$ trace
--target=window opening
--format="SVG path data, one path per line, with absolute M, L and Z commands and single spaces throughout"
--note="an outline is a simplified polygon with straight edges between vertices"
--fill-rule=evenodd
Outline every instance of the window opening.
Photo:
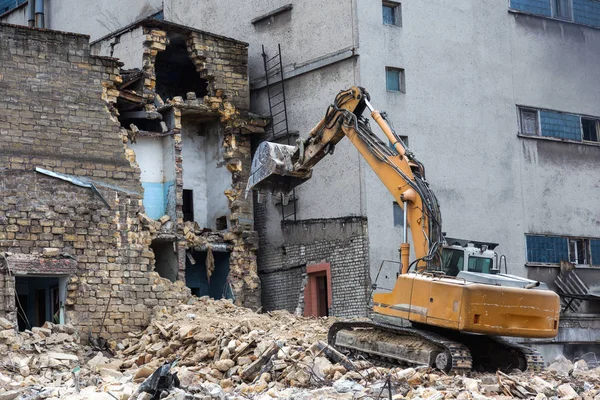
M 600 124 L 600 120 L 591 119 L 587 118 L 582 118 L 582 122 L 583 140 L 588 141 L 598 142 L 598 133 L 599 129 L 598 128 Z
M 402 20 L 401 7 L 400 3 L 385 1 L 382 2 L 383 24 L 388 25 L 392 25 L 401 26 Z
M 386 90 L 391 91 L 405 93 L 405 76 L 404 69 L 395 68 L 391 67 L 386 67 Z
M 520 108 L 520 125 L 521 134 L 528 135 L 539 135 L 540 129 L 539 131 L 539 126 L 538 111 L 536 110 Z
M 494 274 L 499 271 L 493 269 L 493 259 L 481 257 L 469 256 L 468 269 L 469 272 L 476 272 L 488 274 Z
M 464 266 L 464 251 L 456 249 L 444 249 L 442 253 L 442 267 L 445 274 L 449 276 L 457 276 L 459 272 L 463 270 Z
M 154 270 L 162 277 L 174 282 L 177 280 L 178 274 L 178 260 L 176 248 L 176 242 L 172 241 L 164 241 L 156 240 L 152 242 L 151 247 L 155 256 L 155 265 Z
M 579 265 L 589 265 L 589 239 L 569 239 L 569 262 Z
M 571 3 L 572 0 L 553 0 L 554 4 L 554 17 L 567 20 L 572 20 Z
M 35 327 L 40 327 L 47 321 L 55 323 L 64 323 L 64 310 L 63 310 L 66 293 L 66 287 L 67 277 L 63 276 L 45 277 L 35 277 L 17 276 L 15 279 L 15 287 L 16 291 L 15 300 L 17 307 L 17 315 L 18 329 L 21 331 Z

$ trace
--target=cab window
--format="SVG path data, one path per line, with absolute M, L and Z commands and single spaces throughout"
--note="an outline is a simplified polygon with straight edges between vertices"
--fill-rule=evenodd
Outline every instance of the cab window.
M 493 259 L 489 258 L 478 257 L 470 256 L 468 263 L 468 272 L 475 272 L 489 274 L 494 274 L 498 272 L 493 269 Z

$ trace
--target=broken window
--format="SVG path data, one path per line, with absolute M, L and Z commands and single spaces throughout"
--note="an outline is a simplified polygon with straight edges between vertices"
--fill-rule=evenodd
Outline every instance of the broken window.
M 538 110 L 532 109 L 520 108 L 520 133 L 524 135 L 539 135 L 539 127 Z
M 599 142 L 598 134 L 600 122 L 600 120 L 585 118 L 582 117 L 581 122 L 583 134 L 583 140 L 586 141 Z
M 394 25 L 401 26 L 401 4 L 396 2 L 384 1 L 382 4 L 383 20 L 384 25 Z
M 569 239 L 569 262 L 579 265 L 590 265 L 589 258 L 590 252 L 589 239 Z
M 156 57 L 155 67 L 156 77 L 156 91 L 164 100 L 179 96 L 185 97 L 188 92 L 194 92 L 197 98 L 203 98 L 208 92 L 208 82 L 200 77 L 193 62 L 189 57 L 185 38 L 177 34 L 169 34 L 169 44 L 164 51 L 159 52 Z
M 405 76 L 404 69 L 390 67 L 386 67 L 386 90 L 391 91 L 405 93 Z
M 572 0 L 553 0 L 553 17 L 568 20 L 572 20 L 572 14 L 571 10 L 572 10 L 571 4 Z

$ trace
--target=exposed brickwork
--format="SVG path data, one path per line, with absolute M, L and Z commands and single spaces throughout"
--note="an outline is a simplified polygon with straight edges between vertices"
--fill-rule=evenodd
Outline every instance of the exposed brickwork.
M 142 207 L 139 169 L 127 157 L 118 123 L 110 114 L 106 100 L 114 99 L 114 84 L 119 81 L 119 66 L 116 61 L 90 56 L 88 37 L 0 24 L 0 86 L 7 95 L 0 105 L 0 197 L 0 252 L 7 252 L 39 255 L 49 246 L 73 256 L 77 260 L 78 273 L 73 275 L 68 286 L 67 317 L 76 325 L 97 332 L 110 297 L 110 305 L 105 323 L 107 331 L 116 336 L 144 327 L 154 305 L 166 305 L 187 297 L 190 293 L 179 283 L 174 285 L 152 273 L 154 255 L 149 247 L 150 237 L 148 232 L 143 232 L 138 217 Z M 110 206 L 110 210 L 88 189 L 37 173 L 36 166 L 94 181 Z M 14 295 L 14 277 L 9 275 L 4 267 L 0 273 L 3 293 L 0 314 L 15 320 Z
M 331 308 L 331 316 L 365 316 L 367 311 L 367 298 L 370 279 L 368 253 L 367 220 L 362 218 L 349 217 L 332 219 L 300 221 L 295 223 L 286 221 L 282 223 L 284 242 L 283 249 L 263 247 L 261 241 L 259 271 L 263 286 L 262 296 L 263 306 L 266 310 L 284 308 L 293 313 L 297 306 L 302 283 L 302 274 L 306 272 L 306 266 L 325 262 L 330 264 L 332 301 Z
M 229 281 L 237 303 L 256 309 L 260 307 L 260 281 L 257 274 L 256 251 L 258 243 L 257 235 L 253 228 L 253 207 L 251 198 L 245 199 L 245 189 L 251 166 L 251 134 L 263 133 L 266 121 L 258 121 L 248 116 L 249 87 L 247 72 L 247 44 L 177 26 L 150 21 L 141 28 L 145 34 L 143 60 L 145 110 L 156 111 L 153 101 L 156 95 L 156 74 L 155 67 L 157 55 L 168 48 L 171 30 L 186 38 L 189 56 L 202 78 L 208 81 L 209 95 L 201 99 L 184 99 L 178 96 L 171 99 L 161 99 L 172 108 L 172 124 L 170 128 L 173 134 L 176 177 L 175 185 L 176 217 L 174 228 L 178 250 L 178 279 L 185 282 L 185 250 L 209 245 L 217 239 L 231 247 Z M 221 122 L 224 132 L 223 148 L 225 165 L 232 175 L 232 186 L 222 194 L 227 197 L 230 210 L 228 231 L 205 233 L 202 239 L 188 237 L 188 232 L 184 232 L 183 213 L 183 182 L 182 125 L 187 121 L 181 117 L 184 113 L 188 115 L 201 115 L 205 118 L 213 118 Z

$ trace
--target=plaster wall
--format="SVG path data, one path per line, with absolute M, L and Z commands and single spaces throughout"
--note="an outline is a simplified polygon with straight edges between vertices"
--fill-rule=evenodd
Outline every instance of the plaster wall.
M 221 126 L 217 124 L 212 124 L 207 127 L 206 147 L 205 150 L 207 185 L 207 207 L 206 211 L 207 217 L 207 228 L 216 229 L 216 222 L 217 218 L 229 215 L 231 211 L 228 204 L 227 198 L 223 192 L 232 186 L 232 174 L 227 168 L 224 160 L 223 135 L 223 131 Z
M 154 138 L 139 137 L 131 147 L 136 154 L 136 160 L 140 166 L 142 186 L 144 187 L 144 205 L 146 209 L 146 213 L 153 219 L 157 219 L 166 214 L 175 217 L 175 211 L 174 195 L 175 185 L 175 166 L 173 142 L 172 137 Z
M 86 34 L 90 36 L 91 41 L 98 39 L 136 21 L 157 13 L 162 9 L 162 0 L 147 0 L 125 1 L 99 0 L 92 2 L 77 0 L 62 0 L 58 1 L 45 1 L 45 26 L 49 29 Z M 23 7 L 1 18 L 1 22 L 27 26 L 27 18 L 26 7 Z
M 117 58 L 125 64 L 123 68 L 128 69 L 138 68 L 142 70 L 142 64 L 144 52 L 144 47 L 143 43 L 145 39 L 142 26 L 139 26 L 129 31 L 125 32 L 118 36 L 95 43 L 91 48 L 92 54 Z
M 216 218 L 229 215 L 230 211 L 224 191 L 231 187 L 231 172 L 227 169 L 223 160 L 223 134 L 217 124 L 198 125 L 184 122 L 182 126 L 183 179 L 184 189 L 193 189 L 194 209 L 194 220 L 202 227 L 216 229 Z

